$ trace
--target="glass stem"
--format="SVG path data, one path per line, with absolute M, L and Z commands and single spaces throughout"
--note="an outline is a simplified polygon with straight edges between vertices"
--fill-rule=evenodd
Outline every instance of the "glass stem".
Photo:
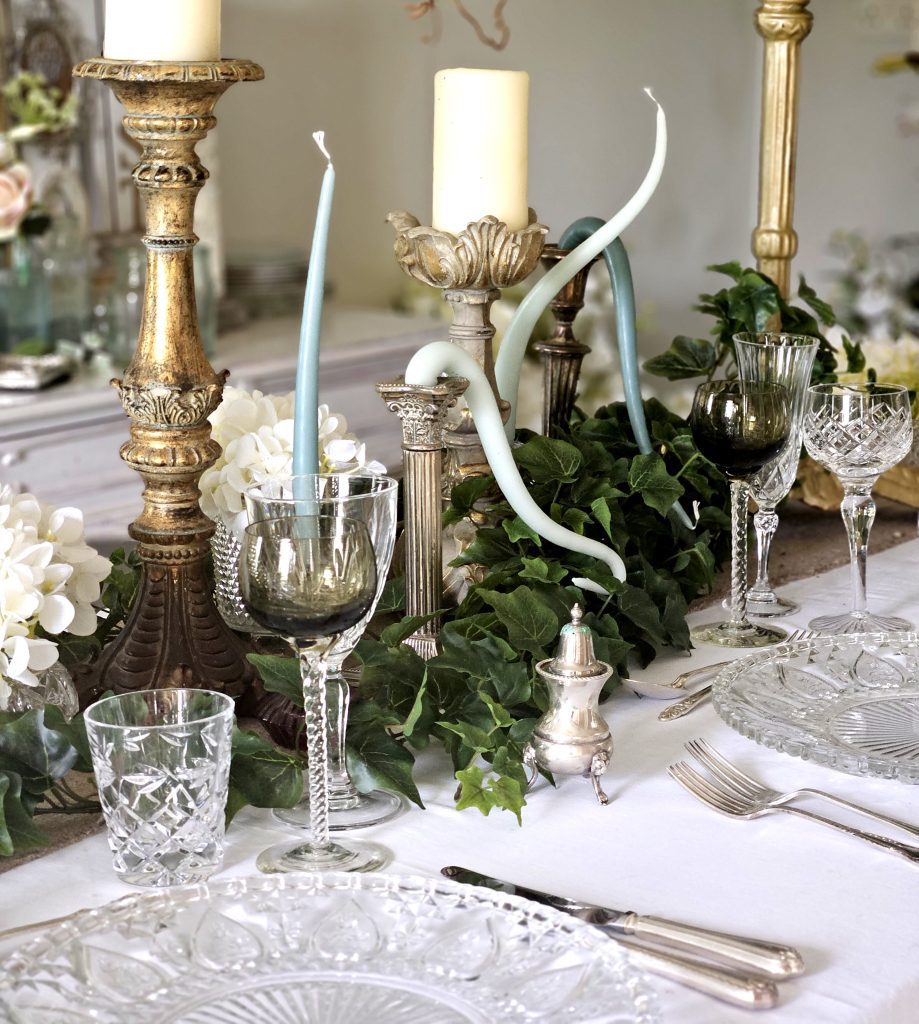
M 754 527 L 756 536 L 757 554 L 757 577 L 749 596 L 756 595 L 757 599 L 769 599 L 772 595 L 772 588 L 768 575 L 768 564 L 772 541 L 779 523 L 779 518 L 774 509 L 761 508 L 754 514 Z
M 876 512 L 876 506 L 871 496 L 872 481 L 845 484 L 845 495 L 841 504 L 841 515 L 846 526 L 850 552 L 853 599 L 852 610 L 858 617 L 867 613 L 866 590 L 867 557 L 869 536 Z
M 346 734 L 350 701 L 350 689 L 340 670 L 331 666 L 326 677 L 326 685 L 328 720 L 328 738 L 329 790 L 332 810 L 352 809 L 360 804 L 360 798 L 347 770 L 346 753 Z
M 749 487 L 745 481 L 734 479 L 731 483 L 732 566 L 730 613 L 730 626 L 736 630 L 741 630 L 749 626 L 746 615 L 747 541 L 747 530 Z
M 328 766 L 328 741 L 326 683 L 327 663 L 325 657 L 313 648 L 302 646 L 298 651 L 303 686 L 308 765 L 308 781 L 310 808 L 310 827 L 312 835 L 312 844 L 318 849 L 327 849 L 330 844 L 328 817 L 329 781 Z

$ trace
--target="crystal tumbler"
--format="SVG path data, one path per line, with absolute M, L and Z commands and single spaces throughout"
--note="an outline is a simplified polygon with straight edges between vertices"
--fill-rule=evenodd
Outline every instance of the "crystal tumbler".
M 106 697 L 87 709 L 85 718 L 96 781 L 106 822 L 115 873 L 126 883 L 148 886 L 165 886 L 200 882 L 220 867 L 223 855 L 224 817 L 228 786 L 234 706 L 230 697 L 212 691 L 188 689 L 162 689 Z

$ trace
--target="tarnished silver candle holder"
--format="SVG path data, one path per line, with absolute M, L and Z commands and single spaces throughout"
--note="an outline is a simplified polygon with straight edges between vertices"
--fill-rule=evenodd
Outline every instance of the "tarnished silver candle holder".
M 530 209 L 530 224 L 516 232 L 493 216 L 487 216 L 469 225 L 457 235 L 422 225 L 416 217 L 403 211 L 391 212 L 387 219 L 397 232 L 394 250 L 397 261 L 407 275 L 432 287 L 440 288 L 454 312 L 448 339 L 470 354 L 484 371 L 506 420 L 509 408 L 498 393 L 495 377 L 493 349 L 495 330 L 490 318 L 491 305 L 500 297 L 500 289 L 513 286 L 526 279 L 536 267 L 543 249 L 548 228 L 537 222 L 536 214 Z M 476 428 L 465 402 L 459 400 L 447 417 L 445 439 L 447 454 L 443 490 L 448 496 L 454 485 L 471 476 L 486 475 L 489 470 Z
M 598 709 L 600 692 L 613 671 L 610 665 L 595 658 L 592 630 L 582 623 L 582 609 L 576 604 L 572 610 L 570 623 L 562 627 L 556 657 L 538 663 L 535 669 L 546 684 L 551 705 L 536 725 L 531 743 L 524 750 L 524 762 L 530 769 L 530 785 L 536 780 L 538 768 L 555 775 L 579 775 L 590 778 L 599 803 L 605 806 L 609 801 L 599 782 L 609 765 L 612 751 L 612 740 L 609 728 Z

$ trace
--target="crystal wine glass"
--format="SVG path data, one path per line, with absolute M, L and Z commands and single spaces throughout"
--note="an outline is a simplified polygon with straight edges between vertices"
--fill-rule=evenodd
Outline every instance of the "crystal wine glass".
M 844 491 L 841 512 L 848 533 L 853 594 L 852 610 L 844 614 L 818 617 L 809 623 L 811 629 L 828 634 L 899 631 L 913 628 L 909 622 L 900 618 L 874 615 L 868 612 L 866 600 L 866 578 L 868 539 L 877 508 L 870 494 L 878 476 L 898 463 L 911 451 L 913 427 L 909 394 L 903 385 L 866 383 L 862 384 L 822 384 L 811 386 L 804 421 L 804 444 L 811 457 L 836 475 Z
M 811 336 L 773 332 L 737 333 L 733 339 L 739 378 L 746 381 L 775 383 L 785 387 L 789 395 L 791 423 L 788 443 L 780 455 L 757 472 L 749 482 L 751 495 L 758 506 L 754 518 L 757 552 L 757 579 L 747 594 L 747 614 L 763 617 L 785 615 L 797 609 L 796 604 L 779 597 L 774 591 L 768 578 L 768 563 L 772 540 L 779 523 L 776 507 L 788 494 L 796 477 L 802 441 L 802 424 L 806 396 L 820 339 Z
M 700 385 L 695 394 L 690 420 L 693 439 L 700 453 L 726 474 L 731 484 L 732 550 L 732 582 L 729 620 L 703 626 L 691 631 L 692 641 L 728 647 L 760 647 L 780 642 L 788 636 L 784 631 L 751 623 L 746 615 L 747 516 L 750 478 L 760 469 L 778 456 L 787 443 L 790 427 L 788 391 L 776 383 L 717 380 Z
M 378 824 L 391 818 L 401 811 L 404 803 L 396 793 L 380 789 L 365 793 L 358 792 L 347 770 L 345 744 L 350 698 L 349 687 L 341 671 L 344 662 L 356 646 L 373 616 L 388 574 L 396 535 L 398 482 L 390 477 L 370 474 L 330 473 L 311 474 L 264 482 L 244 493 L 249 522 L 297 514 L 305 510 L 304 497 L 308 498 L 310 514 L 341 516 L 361 521 L 367 526 L 376 557 L 377 589 L 369 609 L 360 621 L 342 633 L 334 650 L 327 660 L 326 690 L 329 715 L 329 829 L 335 832 Z M 306 828 L 310 825 L 309 796 L 305 794 L 304 799 L 293 808 L 276 809 L 273 815 L 286 824 Z
M 346 517 L 305 515 L 262 520 L 247 526 L 239 569 L 241 595 L 249 613 L 259 624 L 287 639 L 299 658 L 303 683 L 309 778 L 311 841 L 277 845 L 261 853 L 255 864 L 263 872 L 342 870 L 363 872 L 381 867 L 390 860 L 387 850 L 373 843 L 331 842 L 328 824 L 327 714 L 325 676 L 329 657 L 342 633 L 365 617 L 377 591 L 376 560 L 366 524 Z

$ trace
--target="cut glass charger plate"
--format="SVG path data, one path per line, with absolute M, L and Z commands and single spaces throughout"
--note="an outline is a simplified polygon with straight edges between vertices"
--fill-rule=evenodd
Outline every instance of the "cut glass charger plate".
M 594 929 L 566 915 L 513 897 L 448 881 L 396 876 L 331 873 L 319 875 L 257 877 L 131 896 L 55 925 L 5 961 L 0 986 L 0 1020 L 17 1024 L 179 1024 L 491 1024 L 504 1021 L 594 1024 L 655 1024 L 658 1020 L 656 997 L 620 946 Z
M 766 746 L 852 774 L 878 776 L 915 784 L 919 782 L 919 636 L 915 632 L 818 637 L 781 645 L 742 658 L 720 673 L 713 684 L 712 700 L 719 717 L 743 735 Z

